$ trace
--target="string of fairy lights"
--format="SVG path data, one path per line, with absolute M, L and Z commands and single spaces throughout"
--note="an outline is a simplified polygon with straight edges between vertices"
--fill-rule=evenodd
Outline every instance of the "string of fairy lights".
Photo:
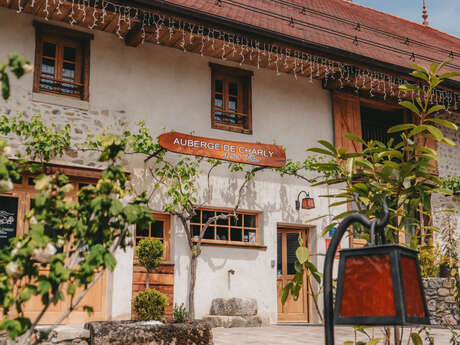
M 423 91 L 400 91 L 399 86 L 409 81 L 404 78 L 366 68 L 362 68 L 297 49 L 282 47 L 276 44 L 267 43 L 247 36 L 178 18 L 104 0 L 86 0 L 68 0 L 71 7 L 67 15 L 69 23 L 73 25 L 86 22 L 90 29 L 107 24 L 108 14 L 112 13 L 117 21 L 115 31 L 119 38 L 123 39 L 122 26 L 129 31 L 134 24 L 139 24 L 142 43 L 146 40 L 148 34 L 153 35 L 153 42 L 161 45 L 160 36 L 164 40 L 163 33 L 170 32 L 166 36 L 171 44 L 172 39 L 177 40 L 176 33 L 181 32 L 178 44 L 183 51 L 198 42 L 200 55 L 204 55 L 210 50 L 224 60 L 230 57 L 233 61 L 237 61 L 242 65 L 246 63 L 252 64 L 260 68 L 266 60 L 265 66 L 273 68 L 279 75 L 283 69 L 286 73 L 292 74 L 296 80 L 300 76 L 306 77 L 311 82 L 315 79 L 322 79 L 326 84 L 331 80 L 337 81 L 340 87 L 353 87 L 356 92 L 367 91 L 372 98 L 377 93 L 382 94 L 384 99 L 390 96 L 400 100 L 410 98 L 414 99 L 422 94 L 427 89 L 425 85 L 419 85 Z M 436 89 L 432 94 L 431 103 L 442 104 L 448 109 L 457 109 L 460 102 L 460 94 L 450 90 Z M 61 16 L 65 0 L 44 0 L 43 14 L 47 21 L 54 12 Z M 18 12 L 24 11 L 23 0 L 18 0 Z M 32 8 L 36 5 L 37 0 L 32 0 L 30 4 Z M 222 42 L 221 46 L 217 45 L 216 41 Z

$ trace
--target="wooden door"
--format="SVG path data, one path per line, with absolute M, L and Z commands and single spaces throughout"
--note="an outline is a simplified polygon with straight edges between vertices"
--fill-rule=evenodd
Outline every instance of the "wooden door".
M 277 280 L 278 302 L 278 322 L 310 322 L 310 304 L 309 291 L 307 283 L 308 277 L 304 277 L 304 283 L 298 299 L 296 302 L 290 295 L 284 305 L 281 303 L 282 289 L 291 281 L 295 274 L 295 269 L 294 264 L 296 260 L 296 251 L 299 245 L 298 240 L 299 235 L 302 236 L 304 245 L 309 246 L 308 235 L 308 230 L 304 229 L 286 228 L 278 228 L 277 237 Z
M 30 208 L 36 192 L 34 188 L 33 180 L 33 176 L 24 175 L 19 183 L 14 184 L 14 188 L 12 192 L 2 194 L 0 197 L 0 216 L 11 213 L 11 206 L 13 198 L 17 200 L 17 211 L 15 212 L 16 222 L 16 236 L 21 236 L 28 231 L 28 223 L 24 220 L 24 216 Z M 104 274 L 95 284 L 78 306 L 63 323 L 68 324 L 84 323 L 92 321 L 102 321 L 106 320 L 106 274 Z M 55 305 L 51 305 L 41 320 L 40 324 L 51 324 L 58 320 L 67 309 L 71 302 L 70 297 L 64 300 Z M 33 321 L 39 314 L 43 307 L 39 296 L 35 296 L 28 301 L 24 307 L 24 314 Z M 69 201 L 76 197 L 76 193 L 82 181 L 88 184 L 89 180 L 82 180 L 77 178 L 72 178 L 71 181 L 74 186 L 74 192 L 69 194 Z M 0 227 L 0 245 L 5 241 L 2 237 L 8 236 L 8 230 L 5 226 Z M 92 306 L 94 311 L 90 316 L 83 309 L 85 305 Z M 45 268 L 40 268 L 40 274 L 47 275 L 50 271 Z M 77 289 L 76 297 L 84 289 Z
M 155 272 L 151 272 L 149 275 L 149 287 L 157 290 L 166 295 L 168 303 L 166 310 L 166 315 L 172 315 L 173 307 L 174 285 L 174 266 L 170 261 L 170 216 L 165 214 L 153 214 L 155 222 L 150 225 L 148 229 L 136 229 L 135 234 L 135 242 L 136 244 L 141 240 L 145 238 L 158 238 L 164 245 L 164 258 L 162 263 Z M 139 265 L 137 259 L 134 259 L 133 274 L 133 280 L 132 293 L 133 299 L 139 291 L 146 290 L 146 269 Z

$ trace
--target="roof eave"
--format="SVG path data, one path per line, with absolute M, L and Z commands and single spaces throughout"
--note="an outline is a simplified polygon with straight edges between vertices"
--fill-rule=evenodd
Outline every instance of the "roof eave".
M 198 20 L 204 21 L 213 24 L 217 24 L 227 28 L 250 34 L 255 34 L 262 37 L 303 48 L 314 50 L 319 53 L 325 54 L 339 58 L 346 59 L 361 64 L 377 67 L 394 73 L 408 75 L 412 69 L 399 65 L 392 64 L 348 51 L 306 40 L 300 39 L 274 31 L 255 26 L 212 14 L 197 10 L 189 7 L 171 3 L 160 0 L 133 0 L 130 5 L 137 4 L 141 6 L 164 10 L 177 14 Z M 449 79 L 444 82 L 444 86 L 453 89 L 460 89 L 460 81 Z

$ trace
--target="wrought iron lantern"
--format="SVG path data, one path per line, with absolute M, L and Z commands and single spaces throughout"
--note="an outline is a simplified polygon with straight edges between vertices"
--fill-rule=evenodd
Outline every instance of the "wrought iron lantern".
M 325 328 L 326 345 L 334 345 L 334 323 L 344 325 L 399 325 L 430 324 L 429 317 L 421 276 L 418 258 L 418 252 L 398 245 L 385 244 L 384 228 L 388 222 L 389 213 L 385 199 L 383 202 L 384 216 L 382 220 L 376 219 L 371 221 L 361 214 L 353 214 L 348 216 L 337 226 L 337 230 L 333 236 L 326 255 L 324 267 L 324 294 Z M 354 223 L 360 223 L 370 229 L 370 242 L 367 247 L 341 250 L 337 282 L 337 289 L 335 309 L 333 305 L 332 276 L 333 262 L 339 244 L 348 227 Z
M 310 196 L 310 194 L 305 191 L 301 191 L 298 195 L 296 202 L 296 210 L 299 210 L 301 205 L 302 209 L 314 209 L 315 207 L 315 203 L 314 199 Z M 300 197 L 303 192 L 305 194 L 305 198 L 303 198 L 300 202 Z

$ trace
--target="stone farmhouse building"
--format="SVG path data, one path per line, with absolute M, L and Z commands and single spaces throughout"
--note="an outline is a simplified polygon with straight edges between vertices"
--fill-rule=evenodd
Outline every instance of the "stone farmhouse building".
M 12 115 L 19 110 L 26 119 L 39 112 L 49 124 L 63 125 L 71 122 L 73 141 L 83 142 L 87 135 L 100 133 L 106 128 L 114 132 L 137 128 L 135 124 L 142 120 L 155 136 L 170 130 L 218 139 L 283 145 L 289 159 L 302 160 L 309 154 L 304 151 L 322 139 L 352 150 L 359 150 L 343 134 L 352 132 L 366 139 L 387 140 L 386 128 L 411 118 L 397 103 L 412 96 L 399 92 L 398 86 L 408 80 L 412 62 L 425 65 L 451 58 L 446 70 L 460 70 L 460 39 L 446 33 L 344 0 L 110 0 L 0 0 L 0 59 L 5 60 L 8 53 L 17 52 L 34 63 L 34 72 L 13 83 L 12 96 L 7 102 L 0 101 L 0 114 Z M 327 239 L 320 234 L 327 220 L 306 221 L 329 212 L 325 188 L 312 187 L 303 181 L 289 177 L 281 178 L 273 172 L 263 172 L 250 185 L 242 201 L 239 222 L 219 224 L 205 237 L 203 252 L 199 259 L 195 302 L 198 319 L 208 314 L 214 298 L 247 297 L 257 299 L 258 314 L 265 323 L 288 322 L 318 322 L 309 291 L 305 289 L 298 301 L 289 300 L 284 307 L 280 301 L 280 291 L 293 274 L 298 234 L 304 236 L 318 266 L 322 268 Z M 150 205 L 157 221 L 148 232 L 134 233 L 135 238 L 158 237 L 164 242 L 166 250 L 164 264 L 151 277 L 154 287 L 168 295 L 170 306 L 187 301 L 189 253 L 183 228 L 178 219 L 163 212 L 162 197 L 153 199 Z M 132 311 L 132 298 L 144 285 L 144 272 L 135 264 L 134 248 L 117 254 L 118 263 L 114 272 L 108 272 L 85 300 L 94 305 L 94 314 L 90 316 L 78 309 L 66 322 L 77 323 L 93 320 L 130 319 Z M 95 153 L 69 151 L 67 155 L 49 166 L 71 176 L 76 188 L 95 181 L 100 172 Z M 224 169 L 213 174 L 213 198 L 192 222 L 198 228 L 211 216 L 234 206 L 236 180 Z M 34 193 L 29 176 L 25 176 L 11 194 L 0 196 L 0 209 L 19 217 L 27 211 Z M 445 105 L 450 111 L 440 115 L 460 124 L 460 80 L 448 80 L 434 95 L 436 101 Z M 460 174 L 460 150 L 456 147 L 440 146 L 439 175 Z M 139 189 L 151 189 L 151 182 L 145 173 L 143 158 L 129 156 L 125 161 Z M 315 200 L 315 209 L 296 210 L 295 203 L 301 191 L 306 191 Z M 27 230 L 26 224 L 17 221 L 16 227 L 4 236 L 16 236 Z M 342 248 L 362 244 L 361 240 L 352 237 L 342 240 Z M 57 306 L 43 322 L 52 322 L 61 307 Z M 435 208 L 456 200 L 434 199 Z M 459 134 L 452 131 L 445 135 L 458 143 Z M 27 311 L 31 316 L 38 311 L 32 303 Z M 12 139 L 11 146 L 20 149 L 20 143 Z

